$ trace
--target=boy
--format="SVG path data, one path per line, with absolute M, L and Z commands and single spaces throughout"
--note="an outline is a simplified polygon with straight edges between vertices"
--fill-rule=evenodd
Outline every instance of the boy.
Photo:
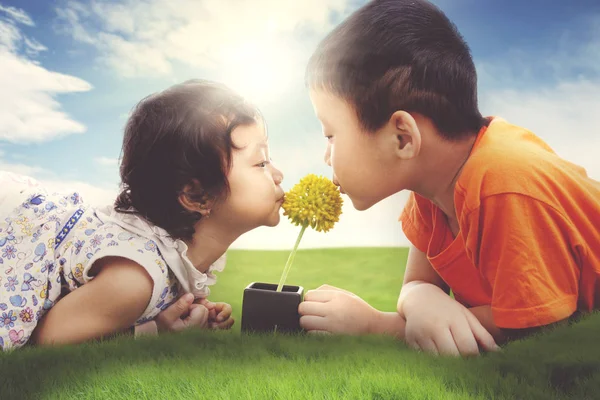
M 477 354 L 480 348 L 494 351 L 496 345 L 566 320 L 578 313 L 600 309 L 600 184 L 588 177 L 583 169 L 558 157 L 543 141 L 530 132 L 499 118 L 482 118 L 477 105 L 476 71 L 468 47 L 454 26 L 439 9 L 424 0 L 373 0 L 354 13 L 323 40 L 309 62 L 306 75 L 312 102 L 328 142 L 325 159 L 334 171 L 334 181 L 359 210 L 365 210 L 386 197 L 405 189 L 412 192 L 400 218 L 404 232 L 412 244 L 396 313 L 380 313 L 353 294 L 330 287 L 308 292 L 300 309 L 302 327 L 308 330 L 343 333 L 390 333 L 406 340 L 412 347 L 440 354 Z

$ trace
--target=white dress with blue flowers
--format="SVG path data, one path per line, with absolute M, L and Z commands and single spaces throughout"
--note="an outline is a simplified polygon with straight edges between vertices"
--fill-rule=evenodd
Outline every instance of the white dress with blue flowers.
M 206 274 L 196 270 L 186 256 L 187 248 L 184 242 L 172 239 L 161 229 L 132 214 L 117 213 L 110 207 L 98 209 L 87 206 L 78 193 L 64 194 L 50 193 L 38 184 L 29 181 L 25 184 L 16 182 L 14 176 L 7 177 L 0 172 L 0 300 L 0 349 L 5 350 L 22 346 L 27 342 L 39 320 L 59 299 L 92 279 L 88 273 L 95 261 L 105 256 L 118 256 L 133 260 L 145 268 L 154 281 L 153 293 L 146 309 L 135 324 L 139 324 L 152 319 L 174 301 L 181 291 L 191 292 L 197 297 L 206 297 L 209 293 L 208 287 L 217 281 L 212 271 L 224 269 L 224 256 L 214 264 Z M 21 201 L 14 202 L 20 195 Z

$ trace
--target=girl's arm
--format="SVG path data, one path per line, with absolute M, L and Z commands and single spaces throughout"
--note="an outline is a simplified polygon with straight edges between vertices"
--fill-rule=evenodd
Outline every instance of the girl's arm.
M 142 314 L 148 305 L 153 289 L 153 280 L 143 267 L 133 261 L 118 257 L 106 257 L 95 263 L 89 275 L 96 274 L 92 280 L 67 295 L 55 304 L 39 322 L 30 339 L 30 344 L 62 344 L 79 343 L 107 336 L 131 327 Z

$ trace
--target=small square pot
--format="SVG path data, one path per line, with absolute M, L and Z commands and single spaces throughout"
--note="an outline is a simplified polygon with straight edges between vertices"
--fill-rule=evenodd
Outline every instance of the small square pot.
M 300 326 L 299 321 L 298 307 L 303 299 L 304 288 L 299 286 L 294 286 L 284 285 L 281 292 L 276 291 L 278 285 L 269 283 L 254 282 L 247 286 L 244 291 L 242 309 L 241 328 L 242 332 L 253 332 L 260 333 L 277 331 L 279 333 L 299 333 L 303 331 Z

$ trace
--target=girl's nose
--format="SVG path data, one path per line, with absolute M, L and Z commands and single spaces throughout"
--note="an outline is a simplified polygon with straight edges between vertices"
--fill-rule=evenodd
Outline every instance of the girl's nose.
M 327 165 L 331 167 L 331 146 L 332 145 L 328 144 L 327 145 L 326 151 L 324 157 L 324 161 L 326 164 Z

